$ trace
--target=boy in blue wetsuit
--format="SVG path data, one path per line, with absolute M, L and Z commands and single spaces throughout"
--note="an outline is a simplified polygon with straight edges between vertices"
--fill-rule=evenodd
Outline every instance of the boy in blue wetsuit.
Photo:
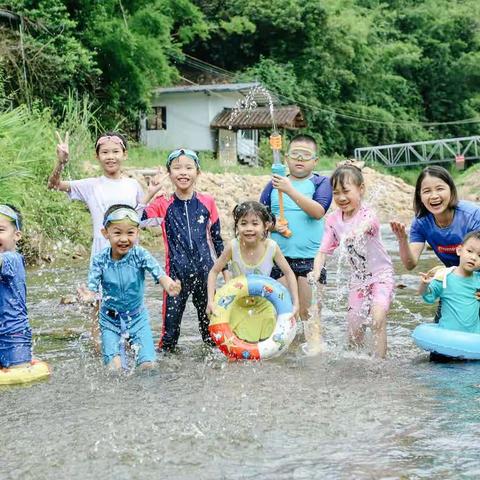
M 31 362 L 32 358 L 32 335 L 28 319 L 26 303 L 26 279 L 25 264 L 23 256 L 16 252 L 17 243 L 21 237 L 22 220 L 19 211 L 10 205 L 0 205 L 0 368 L 9 368 L 22 367 Z
M 137 364 L 144 368 L 153 366 L 156 355 L 147 311 L 144 305 L 144 284 L 146 271 L 151 274 L 156 283 L 160 283 L 168 294 L 174 296 L 180 292 L 181 286 L 166 275 L 156 260 L 143 248 L 137 245 L 140 219 L 136 211 L 128 205 L 113 205 L 105 212 L 102 233 L 111 245 L 92 258 L 87 287 L 81 287 L 78 292 L 84 301 L 93 301 L 102 287 L 102 299 L 99 318 L 104 362 L 116 369 L 127 368 L 125 352 L 125 341 L 129 342 L 135 351 Z
M 311 287 L 307 280 L 307 276 L 313 269 L 313 263 L 322 240 L 324 226 L 323 218 L 332 201 L 332 191 L 328 177 L 318 175 L 313 172 L 317 164 L 317 144 L 313 137 L 306 135 L 298 135 L 291 140 L 286 157 L 289 173 L 287 177 L 274 175 L 261 194 L 260 202 L 270 207 L 273 214 L 278 218 L 279 212 L 279 191 L 283 192 L 284 213 L 289 227 L 277 223 L 271 238 L 276 241 L 297 278 L 299 291 L 299 308 L 301 320 L 308 320 L 308 309 L 311 304 Z M 277 279 L 282 277 L 282 272 L 277 268 L 273 268 L 271 276 Z M 326 283 L 326 277 L 324 269 L 320 278 L 320 283 Z M 287 228 L 292 232 L 292 236 L 288 238 L 284 236 Z
M 206 313 L 208 301 L 207 288 L 208 275 L 216 258 L 222 253 L 224 246 L 221 236 L 219 214 L 213 197 L 207 194 L 196 192 L 194 186 L 200 171 L 200 163 L 197 155 L 194 151 L 186 149 L 178 149 L 169 154 L 166 165 L 169 177 L 175 188 L 175 193 L 170 197 L 159 195 L 143 209 L 142 220 L 153 219 L 161 219 L 161 224 L 165 249 L 166 272 L 173 278 L 181 280 L 182 292 L 174 298 L 164 296 L 163 311 L 163 329 L 159 347 L 164 351 L 169 352 L 174 350 L 179 339 L 181 320 L 190 294 L 197 312 L 199 327 L 203 342 L 208 345 L 215 346 L 208 331 L 209 321 Z M 162 183 L 165 179 L 151 181 L 144 201 L 146 205 L 162 188 Z M 228 275 L 224 273 L 224 278 Z
M 455 267 L 437 269 L 438 267 L 425 274 L 421 274 L 421 281 L 419 292 L 427 303 L 434 303 L 437 298 L 441 299 L 442 303 L 441 315 L 439 321 L 439 326 L 446 329 L 475 333 L 480 333 L 480 303 L 479 299 L 480 281 L 480 230 L 466 235 L 461 245 L 456 247 L 456 252 L 459 258 L 459 265 Z

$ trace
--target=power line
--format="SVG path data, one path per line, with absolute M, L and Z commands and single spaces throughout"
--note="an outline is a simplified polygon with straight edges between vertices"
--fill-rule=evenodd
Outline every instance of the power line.
M 297 104 L 312 111 L 332 114 L 340 118 L 374 124 L 389 125 L 410 126 L 412 125 L 428 127 L 454 125 L 462 125 L 476 123 L 480 123 L 480 118 L 476 117 L 460 120 L 441 122 L 398 121 L 385 121 L 368 118 L 358 115 L 352 114 L 345 110 L 338 110 L 331 107 L 324 108 L 310 104 L 277 92 L 274 92 L 278 97 Z M 224 76 L 232 80 L 237 76 L 233 73 L 187 54 L 183 54 L 188 58 L 181 59 L 177 55 L 176 60 L 189 65 L 196 69 L 207 73 Z

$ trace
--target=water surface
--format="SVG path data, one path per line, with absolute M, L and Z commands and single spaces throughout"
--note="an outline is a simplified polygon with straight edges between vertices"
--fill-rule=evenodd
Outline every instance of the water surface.
M 193 306 L 189 305 L 183 322 L 179 353 L 160 360 L 159 371 L 119 377 L 108 375 L 89 345 L 87 317 L 74 306 L 59 306 L 59 297 L 71 292 L 86 277 L 86 264 L 79 263 L 29 270 L 29 309 L 36 335 L 35 353 L 54 367 L 51 380 L 26 387 L 5 387 L 0 390 L 0 436 L 1 479 L 101 478 L 106 479 L 172 479 L 415 479 L 478 478 L 480 474 L 480 365 L 474 362 L 442 364 L 428 362 L 428 356 L 413 345 L 409 335 L 416 324 L 431 318 L 434 309 L 416 298 L 417 276 L 401 269 L 395 243 L 389 235 L 386 242 L 397 267 L 396 282 L 406 287 L 399 290 L 389 318 L 389 351 L 387 361 L 375 361 L 365 352 L 352 352 L 345 349 L 345 305 L 335 301 L 334 272 L 331 268 L 324 318 L 329 353 L 310 358 L 304 356 L 298 339 L 282 358 L 260 363 L 227 362 L 221 353 L 205 350 L 200 343 Z M 161 294 L 158 288 L 149 282 L 147 302 L 157 336 L 160 329 Z M 418 271 L 436 262 L 430 253 Z

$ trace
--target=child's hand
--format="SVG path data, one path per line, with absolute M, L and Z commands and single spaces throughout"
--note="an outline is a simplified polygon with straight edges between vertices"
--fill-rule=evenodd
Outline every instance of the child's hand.
M 276 224 L 275 225 L 275 231 L 284 236 L 286 235 L 289 230 L 288 223 L 284 222 L 283 223 L 277 220 Z
M 391 229 L 399 241 L 404 240 L 408 238 L 405 224 L 399 222 L 393 221 L 391 222 L 390 223 Z
M 165 186 L 164 188 L 164 183 L 170 175 L 167 173 L 163 174 L 159 171 L 155 176 L 150 178 L 147 190 L 150 195 L 153 196 L 159 194 L 162 196 L 166 196 L 167 192 Z
M 293 305 L 292 317 L 291 315 L 292 318 L 296 318 L 299 312 L 299 305 L 295 303 Z
M 87 303 L 87 304 L 95 302 L 96 298 L 96 293 L 92 291 L 90 291 L 84 283 L 77 288 L 77 292 L 79 299 L 82 303 Z
M 480 301 L 480 289 L 477 289 L 476 293 L 475 294 L 476 299 Z
M 207 316 L 210 316 L 213 312 L 215 308 L 215 305 L 213 301 L 209 301 L 207 305 L 206 312 Z
M 322 267 L 318 268 L 315 268 L 310 272 L 307 274 L 307 282 L 311 285 L 315 284 L 320 278 Z
M 274 174 L 272 177 L 272 186 L 282 192 L 289 194 L 289 192 L 292 192 L 293 188 L 291 183 L 288 177 L 286 177 Z
M 65 135 L 65 139 L 62 139 L 58 131 L 55 131 L 58 142 L 56 149 L 57 159 L 60 164 L 64 165 L 68 162 L 69 158 L 69 144 L 68 146 L 69 138 L 69 132 L 67 131 Z
M 174 280 L 167 276 L 160 279 L 160 283 L 169 296 L 178 296 L 181 290 L 181 284 L 180 280 Z
M 419 272 L 420 278 L 421 283 L 428 285 L 434 277 L 435 276 L 435 272 L 431 272 L 433 271 L 431 269 L 430 271 L 425 273 L 423 272 Z

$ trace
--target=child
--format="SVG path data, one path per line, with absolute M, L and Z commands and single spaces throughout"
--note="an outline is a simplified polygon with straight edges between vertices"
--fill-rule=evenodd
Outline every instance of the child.
M 339 246 L 344 246 L 351 266 L 347 319 L 350 344 L 358 345 L 362 343 L 368 312 L 372 317 L 371 327 L 373 332 L 375 356 L 385 358 L 387 348 L 386 327 L 386 318 L 393 296 L 394 284 L 392 263 L 381 241 L 379 223 L 373 211 L 361 203 L 365 188 L 361 170 L 352 165 L 344 165 L 337 168 L 333 173 L 330 181 L 333 188 L 333 198 L 339 208 L 326 219 L 326 229 L 319 252 L 315 259 L 314 277 L 318 278 L 325 263 L 326 254 L 331 254 Z
M 468 232 L 480 230 L 480 207 L 472 203 L 464 201 L 459 201 L 455 184 L 449 172 L 440 166 L 429 166 L 424 169 L 419 176 L 416 183 L 414 198 L 415 217 L 411 225 L 409 242 L 404 224 L 395 221 L 391 221 L 391 227 L 399 242 L 401 261 L 409 271 L 415 268 L 426 243 L 430 245 L 441 262 L 447 267 L 456 266 L 460 263 L 456 250 Z
M 194 191 L 195 182 L 200 172 L 200 163 L 196 153 L 187 149 L 181 149 L 171 152 L 167 159 L 166 165 L 169 177 L 175 188 L 175 192 L 170 198 L 159 196 L 144 209 L 142 220 L 160 218 L 165 246 L 166 258 L 166 271 L 172 278 L 179 279 L 182 284 L 182 293 L 174 298 L 164 296 L 163 311 L 163 326 L 160 346 L 163 351 L 170 352 L 175 349 L 180 335 L 180 325 L 187 300 L 192 294 L 194 306 L 197 310 L 200 331 L 204 343 L 213 346 L 214 342 L 210 338 L 208 329 L 209 321 L 206 314 L 207 304 L 207 278 L 214 261 L 212 257 L 213 249 L 218 257 L 223 249 L 223 241 L 221 237 L 219 216 L 215 202 L 212 196 Z M 145 205 L 162 188 L 162 184 L 152 182 L 144 200 Z
M 289 265 L 276 242 L 267 238 L 270 227 L 274 224 L 274 219 L 265 206 L 257 202 L 249 201 L 236 206 L 233 212 L 234 220 L 234 230 L 236 238 L 232 240 L 215 263 L 208 276 L 208 302 L 207 313 L 211 314 L 214 310 L 214 297 L 216 281 L 219 273 L 224 269 L 228 262 L 231 262 L 233 276 L 252 274 L 270 275 L 275 262 L 285 276 L 293 301 L 293 317 L 298 313 L 298 293 L 295 275 Z M 269 338 L 275 326 L 275 315 L 272 305 L 266 299 L 257 297 L 246 297 L 241 299 L 232 307 L 231 320 L 232 329 L 238 337 L 250 342 L 256 342 Z M 254 316 L 246 314 L 246 310 L 252 310 L 256 312 Z
M 480 273 L 476 270 L 480 269 L 480 231 L 475 231 L 466 235 L 461 245 L 456 247 L 456 252 L 459 258 L 459 265 L 449 268 L 433 269 L 427 273 L 421 273 L 421 281 L 419 293 L 427 303 L 434 303 L 437 298 L 441 299 L 442 303 L 441 315 L 439 321 L 439 326 L 446 329 L 475 333 L 480 333 L 480 304 L 477 293 L 480 288 Z
M 61 174 L 69 159 L 68 131 L 63 141 L 57 131 L 56 134 L 59 142 L 57 146 L 57 163 L 48 181 L 48 188 L 62 191 L 67 193 L 70 199 L 82 201 L 87 205 L 92 217 L 93 227 L 93 241 L 91 253 L 91 259 L 109 245 L 102 233 L 102 222 L 104 214 L 111 205 L 118 204 L 126 204 L 135 208 L 142 199 L 143 192 L 138 180 L 122 177 L 122 165 L 128 156 L 126 139 L 120 134 L 116 132 L 108 132 L 99 136 L 95 144 L 96 155 L 104 174 L 99 177 L 70 181 L 61 181 Z
M 102 340 L 102 350 L 105 364 L 117 369 L 127 368 L 124 343 L 127 338 L 137 351 L 137 364 L 144 368 L 153 366 L 155 359 L 155 352 L 152 334 L 149 323 L 148 313 L 143 303 L 145 271 L 149 272 L 156 282 L 160 284 L 169 295 L 177 295 L 180 291 L 180 283 L 174 281 L 166 275 L 157 262 L 147 251 L 138 245 L 140 219 L 137 213 L 130 205 L 112 205 L 104 215 L 102 233 L 111 245 L 93 258 L 89 272 L 88 287 L 81 287 L 78 292 L 84 301 L 92 301 L 102 286 L 102 301 L 99 318 Z
M 313 261 L 320 245 L 323 232 L 323 218 L 332 201 L 332 191 L 327 177 L 312 173 L 317 164 L 317 145 L 315 139 L 307 135 L 298 135 L 291 140 L 286 159 L 290 174 L 286 177 L 275 175 L 261 194 L 260 202 L 270 207 L 273 214 L 278 218 L 279 212 L 279 192 L 283 192 L 284 211 L 288 226 L 277 224 L 271 236 L 277 243 L 298 280 L 300 317 L 304 321 L 308 319 L 308 309 L 311 304 L 311 287 L 307 280 L 307 276 L 313 269 Z M 272 277 L 282 282 L 282 272 L 275 266 L 272 271 Z M 283 236 L 288 228 L 293 233 L 289 239 Z M 326 278 L 323 274 L 321 282 L 326 283 Z
M 22 255 L 16 252 L 17 244 L 21 237 L 22 220 L 20 212 L 10 205 L 0 205 L 0 367 L 5 369 L 25 366 L 32 361 L 32 334 L 29 324 L 26 303 L 26 276 L 24 259 Z

